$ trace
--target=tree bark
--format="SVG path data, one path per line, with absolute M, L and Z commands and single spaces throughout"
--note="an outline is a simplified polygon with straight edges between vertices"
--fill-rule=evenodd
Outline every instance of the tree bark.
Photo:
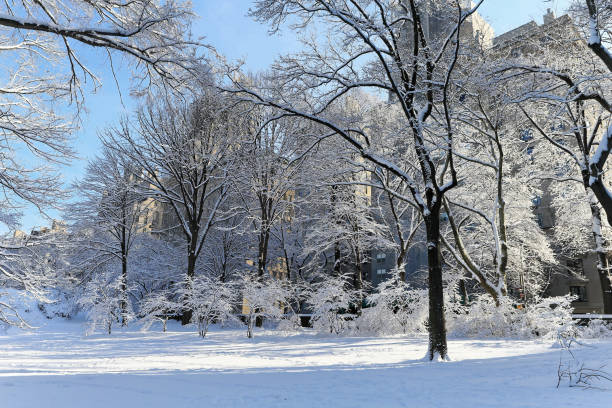
M 195 269 L 197 258 L 195 251 L 195 246 L 196 244 L 193 239 L 189 246 L 188 255 L 187 275 L 189 279 L 190 277 L 189 281 L 194 277 L 195 273 Z M 190 309 L 184 310 L 181 317 L 181 321 L 182 325 L 186 325 L 190 323 L 194 312 Z
M 128 246 L 125 223 L 126 217 L 125 212 L 125 208 L 122 209 L 124 218 L 123 224 L 121 228 L 122 237 L 121 244 L 122 270 L 120 287 L 121 295 L 120 307 L 121 311 L 121 326 L 127 326 L 127 308 L 128 304 L 127 299 L 127 283 L 128 275 L 127 277 L 128 259 L 127 260 L 128 252 Z
M 597 269 L 602 293 L 603 303 L 603 314 L 612 314 L 612 282 L 610 274 L 609 265 L 606 247 L 607 243 L 603 237 L 601 230 L 602 221 L 601 214 L 601 209 L 592 193 L 590 196 L 590 206 L 592 218 L 593 234 L 595 242 L 595 251 L 597 255 Z
M 127 304 L 128 306 L 127 297 L 127 255 L 122 249 L 122 271 L 120 288 L 121 292 L 121 300 L 120 305 L 122 318 L 121 316 L 121 326 L 127 326 Z
M 257 274 L 259 279 L 264 277 L 267 264 L 267 257 L 269 244 L 269 240 L 270 232 L 268 227 L 262 224 L 259 237 L 258 248 L 258 267 Z
M 431 213 L 424 216 L 426 230 L 428 262 L 429 304 L 429 347 L 427 356 L 429 360 L 433 360 L 438 356 L 444 360 L 448 359 L 448 353 L 444 312 L 444 300 L 441 257 L 440 248 L 440 204 L 432 206 Z
M 258 280 L 263 281 L 266 271 L 267 263 L 270 232 L 268 205 L 269 201 L 261 198 L 260 199 L 262 214 L 258 245 L 258 267 L 257 274 Z M 255 319 L 255 327 L 263 327 L 263 317 L 259 315 L 260 311 L 259 307 L 256 311 L 258 315 Z
M 361 315 L 363 300 L 363 285 L 362 264 L 362 260 L 360 248 L 356 246 L 355 253 L 356 258 L 355 261 L 355 267 L 353 279 L 353 287 L 358 293 L 357 300 L 355 306 L 355 312 L 357 315 Z
M 604 172 L 594 165 L 593 164 L 591 172 L 597 174 L 592 183 L 589 184 L 589 188 L 591 189 L 604 210 L 605 210 L 608 223 L 612 226 L 612 197 L 609 192 L 605 186 L 601 175 Z
M 466 280 L 467 279 L 463 278 L 459 280 L 459 292 L 461 299 L 461 304 L 464 305 L 468 305 L 469 301 L 469 296 L 467 290 L 466 284 Z

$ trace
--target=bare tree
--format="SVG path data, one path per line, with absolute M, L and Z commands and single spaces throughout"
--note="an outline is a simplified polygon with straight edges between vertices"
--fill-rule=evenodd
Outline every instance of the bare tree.
M 462 183 L 445 198 L 444 206 L 449 223 L 450 236 L 444 238 L 445 245 L 453 260 L 471 276 L 500 305 L 513 287 L 519 289 L 518 276 L 528 267 L 532 276 L 541 275 L 546 267 L 555 262 L 554 254 L 548 239 L 537 221 L 533 202 L 539 191 L 528 183 L 534 170 L 532 149 L 520 126 L 522 119 L 520 110 L 510 101 L 504 98 L 506 84 L 497 82 L 488 76 L 491 62 L 499 58 L 487 49 L 478 59 L 476 53 L 469 66 L 462 67 L 462 75 L 470 79 L 460 91 L 464 94 L 455 107 L 454 116 L 460 124 L 457 128 L 455 154 L 458 168 L 462 169 Z M 530 259 L 529 265 L 523 259 Z
M 277 93 L 264 94 L 237 83 L 237 90 L 257 103 L 273 106 L 290 115 L 302 117 L 314 121 L 340 136 L 354 147 L 363 158 L 403 179 L 409 187 L 410 194 L 424 218 L 427 239 L 429 270 L 429 359 L 447 357 L 440 241 L 440 214 L 444 195 L 458 184 L 453 154 L 453 125 L 450 113 L 451 102 L 449 92 L 453 85 L 453 75 L 464 39 L 460 34 L 464 22 L 475 12 L 477 7 L 465 9 L 458 1 L 447 2 L 407 0 L 355 0 L 348 2 L 313 0 L 259 0 L 251 14 L 260 21 L 270 23 L 274 32 L 290 18 L 296 28 L 328 28 L 327 43 L 322 47 L 322 39 L 314 37 L 305 44 L 308 50 L 294 56 L 283 57 L 275 67 L 275 75 L 285 86 Z M 385 92 L 401 106 L 405 128 L 402 138 L 416 153 L 420 179 L 413 178 L 401 163 L 392 162 L 372 149 L 369 136 L 358 126 L 328 114 L 339 97 L 356 88 L 368 89 L 373 92 Z M 448 22 L 439 36 L 427 36 L 424 21 L 434 13 Z
M 276 112 L 269 108 L 256 106 L 249 113 L 250 131 L 241 143 L 240 175 L 236 191 L 241 198 L 244 210 L 257 238 L 257 276 L 261 278 L 267 273 L 271 246 L 277 244 L 270 241 L 278 236 L 280 223 L 292 216 L 292 202 L 301 184 L 302 166 L 308 158 L 308 123 L 299 119 L 284 119 L 276 120 Z
M 236 134 L 242 123 L 236 112 L 231 110 L 229 102 L 210 88 L 192 103 L 182 102 L 178 100 L 163 100 L 157 103 L 151 102 L 137 113 L 135 124 L 124 120 L 120 127 L 109 130 L 107 134 L 107 143 L 143 170 L 138 176 L 141 193 L 157 202 L 172 215 L 154 232 L 172 234 L 176 232 L 183 236 L 187 251 L 187 265 L 186 274 L 190 279 L 195 276 L 197 260 L 205 245 L 208 236 L 215 224 L 233 215 L 231 210 L 223 217 L 220 210 L 228 195 L 234 160 L 233 153 L 237 151 Z M 188 323 L 191 317 L 188 310 L 183 316 L 183 324 Z
M 3 237 L 0 241 L 0 295 L 6 295 L 5 289 L 11 288 L 24 291 L 26 295 L 42 304 L 49 304 L 54 300 L 50 293 L 53 288 L 59 286 L 67 288 L 74 283 L 66 272 L 70 261 L 66 255 L 66 243 L 63 231 L 51 230 L 44 230 L 25 236 Z M 11 302 L 11 297 L 4 298 L 0 302 L 0 324 L 25 328 L 31 327 Z
M 334 279 L 340 276 L 349 277 L 347 289 L 353 290 L 354 303 L 350 305 L 353 312 L 361 314 L 362 302 L 367 286 L 366 266 L 369 266 L 371 250 L 375 248 L 383 251 L 392 245 L 386 240 L 388 233 L 386 226 L 377 218 L 372 207 L 371 184 L 369 177 L 368 167 L 354 150 L 343 139 L 328 139 L 320 143 L 308 166 L 313 173 L 311 180 L 305 183 L 308 193 L 304 198 L 308 201 L 308 222 L 306 228 L 303 247 L 304 258 L 308 260 L 308 268 L 315 279 Z
M 136 89 L 142 91 L 154 85 L 169 86 L 179 89 L 200 72 L 201 60 L 196 56 L 195 49 L 198 43 L 185 37 L 193 17 L 187 3 L 138 0 L 129 2 L 73 0 L 67 2 L 54 0 L 8 0 L 0 5 L 0 50 L 5 61 L 12 61 L 5 65 L 0 102 L 1 164 L 0 183 L 3 187 L 3 202 L 12 197 L 33 204 L 41 209 L 62 198 L 61 184 L 51 164 L 67 162 L 73 155 L 69 145 L 69 137 L 76 124 L 68 115 L 58 114 L 58 103 L 75 104 L 77 115 L 84 101 L 85 83 L 92 83 L 95 90 L 101 82 L 90 67 L 84 51 L 87 47 L 97 49 L 108 57 L 113 74 L 113 58 L 124 56 L 133 65 Z M 27 168 L 17 151 L 26 151 L 47 164 Z M 10 208 L 10 203 L 5 202 L 4 209 Z M 49 65 L 56 68 L 50 74 Z
M 545 26 L 533 38 L 529 38 L 518 57 L 506 59 L 495 72 L 499 80 L 508 82 L 508 98 L 519 106 L 524 118 L 524 128 L 531 128 L 536 139 L 545 143 L 567 159 L 567 169 L 547 177 L 551 181 L 582 183 L 585 193 L 582 198 L 589 204 L 593 239 L 598 258 L 598 269 L 606 313 L 612 312 L 612 282 L 607 254 L 607 244 L 602 233 L 602 208 L 605 212 L 609 225 L 612 219 L 612 201 L 606 179 L 609 144 L 612 137 L 610 123 L 612 111 L 609 99 L 611 73 L 606 56 L 606 44 L 609 40 L 606 1 L 575 2 L 573 9 L 577 24 L 565 17 Z
M 187 37 L 193 16 L 188 2 L 177 1 L 137 0 L 126 2 L 111 0 L 6 0 L 0 6 L 0 52 L 4 61 L 0 101 L 0 221 L 12 229 L 17 227 L 20 206 L 30 203 L 42 211 L 66 197 L 56 166 L 67 162 L 75 155 L 70 147 L 70 135 L 79 125 L 79 119 L 88 89 L 95 90 L 102 84 L 87 53 L 97 49 L 96 59 L 107 57 L 113 76 L 118 57 L 123 57 L 131 64 L 134 81 L 134 92 L 140 93 L 159 86 L 168 89 L 185 89 L 187 85 L 192 85 L 200 72 L 202 60 L 197 53 L 198 42 Z
M 66 218 L 74 222 L 74 228 L 86 231 L 89 239 L 75 243 L 78 247 L 85 246 L 88 252 L 93 251 L 94 259 L 90 260 L 90 265 L 99 265 L 106 262 L 119 261 L 121 265 L 120 289 L 122 298 L 120 304 L 122 326 L 127 325 L 128 285 L 128 262 L 130 251 L 142 226 L 141 217 L 146 216 L 150 205 L 141 194 L 136 191 L 140 169 L 128 157 L 120 155 L 106 144 L 100 156 L 88 163 L 85 177 L 74 184 L 79 199 L 67 207 Z

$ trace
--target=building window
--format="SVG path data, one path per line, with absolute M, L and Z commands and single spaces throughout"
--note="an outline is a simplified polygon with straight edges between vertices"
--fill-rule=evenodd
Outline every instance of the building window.
M 565 146 L 566 144 L 565 140 L 561 138 L 559 138 L 555 140 L 555 143 L 559 144 L 557 145 Z
M 577 297 L 578 298 L 574 301 L 585 302 L 587 301 L 587 299 L 586 286 L 570 286 L 570 294 Z
M 544 228 L 544 224 L 543 217 L 541 213 L 537 213 L 536 215 L 537 223 L 540 228 Z
M 556 125 L 552 125 L 550 128 L 550 130 L 554 132 L 555 131 L 562 131 L 566 129 L 566 127 L 564 123 L 561 122 Z
M 520 136 L 521 140 L 527 142 L 532 140 L 533 138 L 533 130 L 531 129 L 525 129 L 520 131 Z
M 376 256 L 377 263 L 384 263 L 386 259 L 386 254 L 383 252 L 379 253 Z
M 377 275 L 382 275 L 386 274 L 386 269 L 377 269 Z

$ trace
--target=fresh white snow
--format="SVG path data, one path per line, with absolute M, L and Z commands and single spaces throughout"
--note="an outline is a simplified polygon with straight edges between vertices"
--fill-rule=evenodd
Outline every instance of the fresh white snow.
M 169 325 L 169 332 L 142 332 L 132 329 L 107 335 L 84 336 L 84 322 L 51 320 L 37 330 L 28 332 L 12 329 L 0 337 L 0 407 L 21 408 L 44 407 L 146 407 L 150 408 L 211 407 L 526 407 L 612 407 L 612 383 L 602 384 L 603 389 L 569 388 L 566 383 L 556 389 L 560 350 L 549 341 L 485 340 L 450 339 L 449 345 L 452 362 L 432 363 L 422 361 L 427 345 L 426 338 L 389 337 L 385 338 L 323 337 L 310 332 L 283 335 L 271 330 L 255 331 L 255 339 L 246 339 L 244 329 L 214 329 L 202 340 L 192 328 L 183 328 L 175 322 Z M 576 357 L 595 369 L 607 362 L 612 372 L 612 341 L 598 341 L 576 347 Z

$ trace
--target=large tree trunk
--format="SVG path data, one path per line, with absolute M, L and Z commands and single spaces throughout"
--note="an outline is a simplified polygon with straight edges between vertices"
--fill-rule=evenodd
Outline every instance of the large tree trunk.
M 504 197 L 504 153 L 503 148 L 498 136 L 497 141 L 498 162 L 497 179 L 497 202 L 498 212 L 499 234 L 498 238 L 500 243 L 499 253 L 497 258 L 499 258 L 499 264 L 497 265 L 498 275 L 501 285 L 497 285 L 501 288 L 501 296 L 507 296 L 507 275 L 508 255 L 506 217 L 506 203 Z
M 121 312 L 121 326 L 127 326 L 127 305 L 128 307 L 127 294 L 127 255 L 122 249 L 122 271 L 120 288 L 121 292 L 121 300 L 120 304 Z
M 397 235 L 399 242 L 399 252 L 396 259 L 396 266 L 399 271 L 399 277 L 402 283 L 406 281 L 406 274 L 404 266 L 405 259 L 408 249 L 408 244 L 404 238 L 402 232 L 402 228 L 401 221 L 395 206 L 394 199 L 391 193 L 387 190 L 386 192 L 390 207 L 392 216 L 393 216 Z M 409 241 L 411 238 L 409 236 Z
M 334 242 L 334 257 L 333 274 L 337 277 L 341 275 L 342 271 L 342 254 L 340 241 L 336 239 Z M 333 211 L 334 211 L 338 200 L 337 194 L 338 186 L 332 184 L 331 189 L 330 203 Z M 334 216 L 336 226 L 340 226 L 341 222 L 338 216 Z
M 466 278 L 463 278 L 459 280 L 459 294 L 461 298 L 461 304 L 464 305 L 468 305 L 469 301 L 469 295 L 467 291 L 466 280 Z
M 602 234 L 601 228 L 602 224 L 601 209 L 592 193 L 589 194 L 590 202 L 590 206 L 592 218 L 592 230 L 595 242 L 597 256 L 598 260 L 597 265 L 597 269 L 602 293 L 604 314 L 612 314 L 612 282 L 610 274 L 609 265 L 607 254 L 607 243 Z
M 269 241 L 270 232 L 266 222 L 266 226 L 262 223 L 261 231 L 259 235 L 258 250 L 258 266 L 257 275 L 260 279 L 264 277 L 266 269 L 267 263 L 267 257 L 268 253 Z
M 360 248 L 356 246 L 355 251 L 356 260 L 355 258 L 355 268 L 353 278 L 353 287 L 358 293 L 358 295 L 355 306 L 355 314 L 360 315 L 362 310 L 363 296 L 363 289 L 362 258 Z
M 197 243 L 193 239 L 189 245 L 188 254 L 187 276 L 189 279 L 189 281 L 194 277 L 195 273 L 195 268 L 197 259 L 196 252 L 196 247 Z M 186 325 L 190 323 L 193 315 L 193 311 L 189 309 L 190 310 L 184 310 L 181 317 L 181 321 L 182 325 Z
M 608 223 L 612 226 L 612 197 L 607 189 L 601 176 L 602 172 L 598 167 L 593 166 L 594 168 L 593 172 L 597 172 L 597 177 L 592 177 L 596 180 L 588 185 L 591 189 L 604 210 L 605 210 Z
M 269 222 L 267 214 L 266 207 L 262 206 L 262 219 L 258 245 L 258 265 L 257 276 L 259 280 L 263 280 L 266 272 L 267 263 L 270 232 Z M 261 310 L 256 308 L 258 315 L 255 320 L 255 327 L 263 327 L 263 317 L 259 314 Z
M 428 276 L 429 289 L 429 320 L 428 324 L 429 338 L 429 347 L 427 356 L 429 360 L 433 360 L 439 357 L 444 360 L 448 359 L 448 354 L 444 310 L 444 301 L 441 257 L 440 248 L 440 205 L 434 205 L 430 213 L 424 217 L 425 221 L 427 244 L 428 264 L 429 278 Z
M 122 228 L 121 254 L 122 260 L 122 268 L 120 288 L 121 294 L 120 308 L 121 310 L 121 325 L 126 327 L 127 323 L 127 309 L 128 305 L 127 292 L 127 282 L 128 278 L 127 273 L 127 259 L 128 253 L 126 232 L 125 221 Z M 124 220 L 125 218 L 125 208 L 124 210 Z

